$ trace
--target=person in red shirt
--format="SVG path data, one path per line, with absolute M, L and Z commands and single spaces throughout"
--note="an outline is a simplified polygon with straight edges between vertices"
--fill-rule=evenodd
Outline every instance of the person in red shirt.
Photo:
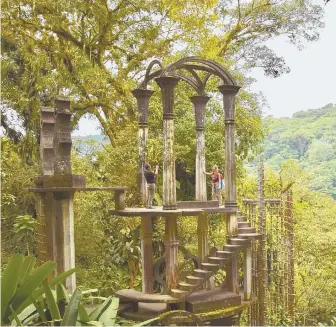
M 221 186 L 222 176 L 219 171 L 217 165 L 214 165 L 211 172 L 203 172 L 207 175 L 210 175 L 212 184 L 212 200 L 218 200 L 221 206 Z

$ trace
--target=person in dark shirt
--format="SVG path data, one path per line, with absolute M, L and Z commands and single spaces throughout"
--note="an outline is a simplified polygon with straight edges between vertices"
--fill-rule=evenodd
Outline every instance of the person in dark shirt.
M 144 174 L 147 184 L 147 195 L 146 208 L 151 209 L 152 209 L 152 205 L 154 197 L 155 191 L 156 176 L 157 176 L 159 167 L 157 165 L 155 172 L 153 172 L 151 171 L 151 167 L 147 162 L 144 167 Z

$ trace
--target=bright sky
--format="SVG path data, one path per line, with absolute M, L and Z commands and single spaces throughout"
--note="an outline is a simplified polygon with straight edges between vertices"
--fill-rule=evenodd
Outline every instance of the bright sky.
M 252 72 L 252 76 L 257 80 L 252 86 L 252 90 L 256 92 L 262 91 L 268 102 L 270 108 L 264 110 L 266 115 L 272 115 L 276 117 L 290 117 L 295 111 L 320 108 L 329 103 L 336 103 L 336 0 L 330 0 L 325 9 L 325 27 L 321 32 L 319 41 L 312 43 L 308 43 L 304 49 L 300 51 L 294 46 L 288 43 L 283 39 L 278 38 L 269 43 L 279 56 L 283 56 L 291 70 L 290 73 L 275 79 L 264 76 L 262 69 L 256 69 Z M 72 134 L 82 136 L 100 134 L 98 121 L 94 118 L 90 119 L 86 118 L 81 118 L 79 125 L 79 129 Z

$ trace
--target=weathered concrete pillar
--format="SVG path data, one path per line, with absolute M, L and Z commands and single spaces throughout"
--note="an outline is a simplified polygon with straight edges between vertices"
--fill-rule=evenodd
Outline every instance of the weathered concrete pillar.
M 138 111 L 139 115 L 138 126 L 138 133 L 139 155 L 139 178 L 138 180 L 139 184 L 139 188 L 142 202 L 145 203 L 146 199 L 146 183 L 143 172 L 144 171 L 144 167 L 146 160 L 146 149 L 148 138 L 148 121 L 149 101 L 154 92 L 150 90 L 144 89 L 136 89 L 131 92 L 135 97 L 137 101 Z
M 139 190 L 142 204 L 144 204 L 146 200 L 146 181 L 144 175 L 144 167 L 146 160 L 146 149 L 148 138 L 148 123 L 149 101 L 154 92 L 146 89 L 136 89 L 132 91 L 137 100 L 137 103 L 139 116 L 138 127 L 139 160 L 138 183 Z M 142 268 L 142 291 L 145 293 L 153 293 L 153 266 L 152 229 L 152 217 L 141 217 L 141 246 Z
M 233 85 L 220 85 L 218 88 L 223 95 L 224 110 L 225 128 L 225 192 L 226 197 L 225 202 L 226 207 L 232 206 L 237 207 L 236 196 L 236 176 L 235 153 L 235 96 L 241 87 Z
M 204 120 L 205 113 L 205 109 L 206 105 L 210 98 L 211 97 L 205 96 L 197 96 L 189 97 L 194 105 L 195 112 L 196 130 L 196 168 L 195 166 L 196 173 L 196 197 L 195 197 L 197 201 L 207 201 L 206 182 L 206 176 L 204 173 L 206 169 L 205 162 L 205 141 L 204 128 L 205 118 Z
M 244 262 L 243 266 L 244 276 L 244 301 L 248 301 L 252 300 L 252 260 L 251 241 L 250 243 L 244 250 Z
M 173 215 L 165 218 L 165 244 L 166 266 L 166 273 L 167 289 L 170 291 L 172 288 L 176 288 L 178 284 L 178 249 L 179 243 L 177 231 L 177 215 Z
M 168 210 L 174 210 L 177 208 L 176 203 L 176 195 L 175 164 L 174 141 L 174 89 L 180 78 L 168 77 L 160 77 L 155 79 L 156 82 L 162 90 L 163 112 L 163 209 Z
M 71 164 L 71 148 L 72 144 L 70 122 L 71 117 L 70 108 L 70 100 L 66 97 L 57 97 L 55 102 L 56 110 L 55 135 L 54 143 L 55 155 L 55 165 L 54 169 L 55 173 L 54 180 L 55 186 L 73 186 L 73 178 Z M 57 266 L 58 272 L 62 272 L 71 269 L 75 267 L 74 223 L 73 200 L 73 192 L 63 192 L 61 193 L 54 193 L 55 201 L 56 224 L 57 256 Z M 66 281 L 66 287 L 72 293 L 76 287 L 76 279 L 74 273 Z
M 73 197 L 73 193 L 67 192 L 54 193 L 56 202 L 55 205 L 56 222 L 55 227 L 56 232 L 57 250 L 57 269 L 59 273 L 66 271 L 75 267 L 75 258 L 74 235 L 74 220 Z M 76 277 L 74 273 L 65 281 L 66 287 L 71 293 L 75 290 L 76 286 Z
M 239 294 L 238 272 L 238 254 L 232 254 L 229 262 L 226 266 L 226 271 L 227 275 L 226 276 L 226 284 L 228 288 L 228 290 L 234 293 Z
M 235 128 L 234 124 L 235 120 L 235 96 L 241 87 L 232 85 L 220 85 L 218 88 L 223 95 L 224 118 L 225 122 L 225 170 L 224 174 L 225 184 L 225 207 L 237 207 L 236 192 L 236 177 L 235 154 Z M 237 255 L 233 255 L 230 265 L 228 265 L 227 270 L 228 286 L 230 291 L 237 293 L 239 293 L 238 282 L 238 261 Z M 236 214 L 235 212 L 226 214 L 227 228 L 227 236 L 228 238 L 236 235 L 238 231 L 238 226 Z
M 56 262 L 56 253 L 55 222 L 55 201 L 51 192 L 41 193 L 38 196 L 40 197 L 37 210 L 38 214 L 39 230 L 38 241 L 41 247 L 45 247 L 38 254 L 39 258 L 42 262 L 51 261 Z M 43 179 L 48 177 L 54 175 L 55 156 L 54 145 L 55 121 L 55 109 L 43 107 L 41 110 L 40 122 L 41 126 L 40 135 L 40 167 L 41 175 L 38 181 L 38 186 L 43 186 Z

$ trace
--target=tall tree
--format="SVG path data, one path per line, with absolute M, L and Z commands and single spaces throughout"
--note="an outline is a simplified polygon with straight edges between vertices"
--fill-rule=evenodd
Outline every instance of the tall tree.
M 130 119 L 135 119 L 135 107 L 130 91 L 136 84 L 149 61 L 154 58 L 171 60 L 182 54 L 199 55 L 221 61 L 230 69 L 240 67 L 240 72 L 244 73 L 246 68 L 262 66 L 267 74 L 277 76 L 288 70 L 283 59 L 278 57 L 264 42 L 275 36 L 283 34 L 288 36 L 292 42 L 309 41 L 316 40 L 321 23 L 322 11 L 321 7 L 315 6 L 308 0 L 256 0 L 242 1 L 144 0 L 100 0 L 96 1 L 8 0 L 3 2 L 3 51 L 4 55 L 3 84 L 3 96 L 26 122 L 26 129 L 35 134 L 38 128 L 37 120 L 39 107 L 49 103 L 51 98 L 62 89 L 66 89 L 73 99 L 73 110 L 77 119 L 87 112 L 96 116 L 100 122 L 103 129 L 113 144 L 117 129 Z M 242 84 L 246 82 L 241 75 L 237 75 Z

